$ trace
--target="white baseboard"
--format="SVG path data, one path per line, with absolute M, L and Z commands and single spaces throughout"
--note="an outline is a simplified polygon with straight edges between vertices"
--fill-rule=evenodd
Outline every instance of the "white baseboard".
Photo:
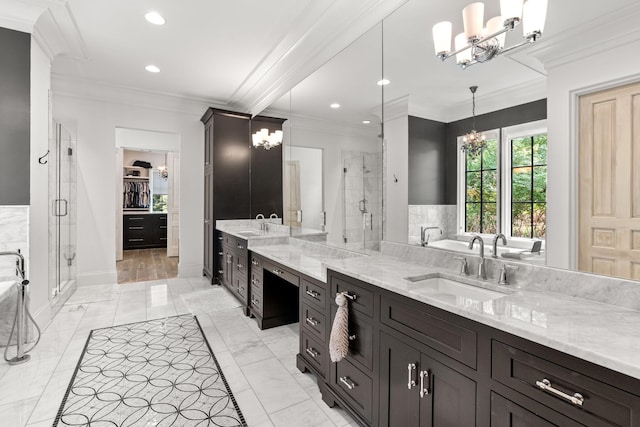
M 183 265 L 179 263 L 178 268 L 178 277 L 182 278 L 189 277 L 197 277 L 203 275 L 203 264 L 199 264 Z
M 112 270 L 114 271 L 109 271 L 89 273 L 79 274 L 77 276 L 77 284 L 79 287 L 106 284 L 113 284 L 117 283 L 117 270 Z

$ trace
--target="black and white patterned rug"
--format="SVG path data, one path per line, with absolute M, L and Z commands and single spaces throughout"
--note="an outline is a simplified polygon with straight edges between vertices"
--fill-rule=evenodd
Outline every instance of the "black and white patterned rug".
M 245 426 L 247 425 L 195 316 L 184 315 L 94 330 L 90 334 L 53 426 Z

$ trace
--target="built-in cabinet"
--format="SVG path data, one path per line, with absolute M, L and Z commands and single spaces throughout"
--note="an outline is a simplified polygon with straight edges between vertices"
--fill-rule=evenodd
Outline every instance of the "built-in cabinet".
M 300 288 L 301 308 L 300 351 L 297 357 L 298 369 L 315 372 L 324 401 L 331 406 L 338 404 L 351 414 L 359 424 L 377 426 L 493 426 L 640 426 L 640 381 L 622 374 L 389 291 L 329 270 L 326 284 L 318 282 Z M 349 299 L 349 329 L 350 349 L 346 358 L 337 363 L 330 363 L 328 355 L 328 342 L 336 306 L 333 300 L 337 292 L 344 292 Z
M 203 274 L 213 282 L 224 269 L 219 263 L 220 257 L 216 255 L 215 228 L 215 220 L 254 218 L 259 212 L 268 217 L 272 212 L 282 218 L 282 149 L 280 145 L 267 151 L 262 148 L 252 148 L 251 132 L 256 126 L 269 128 L 271 132 L 281 129 L 284 120 L 257 116 L 252 119 L 251 115 L 209 108 L 201 119 L 204 125 L 204 249 Z
M 132 213 L 123 215 L 123 250 L 133 249 L 167 248 L 167 214 L 143 213 Z
M 249 252 L 247 248 L 247 240 L 234 237 L 226 233 L 220 233 L 219 236 L 221 243 L 221 272 L 219 276 L 221 283 L 231 291 L 241 303 L 246 314 L 248 313 L 249 289 L 248 281 L 249 273 L 249 269 L 248 262 Z

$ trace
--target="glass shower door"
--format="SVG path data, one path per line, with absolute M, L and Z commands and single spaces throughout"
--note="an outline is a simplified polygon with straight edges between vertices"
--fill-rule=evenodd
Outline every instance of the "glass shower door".
M 77 168 L 75 142 L 68 130 L 64 128 L 61 124 L 57 123 L 54 129 L 54 136 L 50 143 L 49 167 L 50 221 L 50 240 L 49 244 L 50 262 L 50 285 L 52 289 L 52 296 L 56 296 L 75 283 L 76 275 L 76 222 L 77 214 L 76 210 Z

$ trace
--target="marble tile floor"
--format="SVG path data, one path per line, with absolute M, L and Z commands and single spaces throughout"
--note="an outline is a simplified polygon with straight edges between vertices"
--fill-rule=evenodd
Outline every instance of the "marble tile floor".
M 121 285 L 108 285 L 79 288 L 44 331 L 41 341 L 31 354 L 32 358 L 27 364 L 9 367 L 3 360 L 0 364 L 0 425 L 15 427 L 27 426 L 32 427 L 51 426 L 91 329 L 187 313 L 191 312 L 183 299 L 211 288 L 205 279 L 197 277 L 138 282 Z M 322 401 L 313 374 L 299 372 L 294 364 L 298 348 L 298 324 L 291 325 L 260 331 L 254 320 L 244 316 L 239 307 L 206 313 L 198 306 L 198 319 L 249 426 L 294 426 L 298 427 L 325 426 L 357 426 L 354 420 L 340 408 L 330 408 Z
M 135 249 L 123 251 L 123 259 L 116 262 L 118 283 L 126 283 L 146 281 L 163 279 L 176 278 L 178 269 L 178 257 L 167 257 L 167 252 L 166 248 L 157 248 L 155 249 Z

